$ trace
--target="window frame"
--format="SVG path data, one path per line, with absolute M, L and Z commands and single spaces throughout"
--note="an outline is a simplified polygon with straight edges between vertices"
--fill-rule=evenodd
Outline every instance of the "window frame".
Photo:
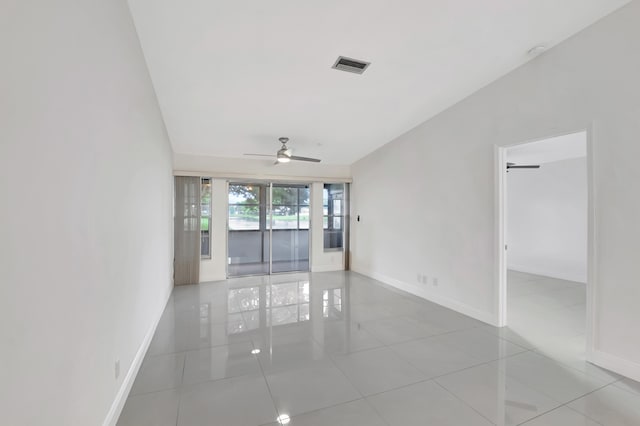
M 333 183 L 331 184 L 325 183 L 323 187 L 323 244 L 324 252 L 335 252 L 344 251 L 345 227 L 346 212 L 345 211 L 346 185 L 343 183 L 337 184 Z M 337 247 L 327 247 L 327 243 L 326 239 L 328 234 L 333 232 L 334 234 L 339 230 L 342 235 L 341 242 L 341 246 Z M 335 185 L 342 185 L 342 190 L 338 191 L 341 197 L 332 198 L 331 195 L 330 187 Z M 334 214 L 334 201 L 340 201 L 339 206 L 340 214 Z M 337 217 L 340 221 L 341 225 L 338 229 L 334 228 L 334 221 Z M 326 205 L 325 203 L 324 192 L 327 191 Z M 324 226 L 326 222 L 327 227 Z
M 200 255 L 201 259 L 212 259 L 212 200 L 213 178 L 204 176 L 200 178 L 200 237 L 201 241 L 200 248 Z M 203 249 L 205 246 L 204 241 L 204 232 L 206 232 L 207 242 L 206 249 L 207 247 L 207 253 L 203 253 Z M 203 203 L 203 198 L 207 193 L 209 199 L 208 204 Z M 203 219 L 207 218 L 207 229 L 203 230 Z M 208 208 L 208 215 L 203 214 L 203 209 L 206 205 Z M 208 185 L 208 189 L 204 188 Z
M 285 230 L 306 231 L 310 231 L 311 221 L 310 214 L 307 215 L 306 228 L 300 228 L 301 220 L 300 221 L 301 213 L 301 209 L 306 208 L 310 211 L 310 203 L 311 201 L 310 190 L 309 185 L 297 186 L 281 185 L 283 187 L 296 189 L 295 200 L 289 204 L 283 203 L 275 203 L 271 202 L 271 214 L 272 218 L 275 218 L 274 211 L 279 208 L 289 208 L 295 210 L 296 222 L 296 227 L 291 228 L 273 227 L 273 231 Z M 307 203 L 301 203 L 301 196 L 303 190 L 306 190 L 308 195 L 306 196 Z M 269 230 L 272 224 L 268 223 L 266 229 Z M 274 185 L 273 190 L 279 186 Z
M 259 232 L 263 231 L 262 227 L 262 223 L 261 212 L 263 205 L 263 201 L 262 199 L 263 195 L 261 190 L 258 190 L 257 197 L 257 202 L 247 203 L 230 203 L 228 197 L 227 200 L 227 231 L 240 232 Z M 239 207 L 256 208 L 258 212 L 258 219 L 256 228 L 240 228 L 238 229 L 232 228 L 231 221 L 230 222 L 231 216 L 230 211 L 232 207 L 235 208 Z M 250 188 L 249 190 L 252 191 L 253 189 L 253 185 L 248 183 L 235 183 L 229 183 L 229 186 L 242 186 Z M 227 197 L 229 196 L 229 188 L 227 191 Z

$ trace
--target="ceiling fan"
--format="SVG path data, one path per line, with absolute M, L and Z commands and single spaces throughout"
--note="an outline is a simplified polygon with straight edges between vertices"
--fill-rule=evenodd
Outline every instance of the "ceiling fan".
M 296 156 L 291 155 L 292 151 L 286 145 L 290 138 L 284 137 L 280 137 L 279 140 L 282 144 L 281 148 L 277 151 L 276 155 L 260 154 L 243 154 L 247 156 L 252 156 L 275 157 L 276 159 L 274 164 L 290 162 L 292 160 L 297 161 L 316 162 L 320 162 L 320 159 L 306 157 Z
M 517 165 L 516 163 L 508 162 L 506 168 L 507 168 L 507 172 L 511 169 L 536 169 L 540 168 L 540 165 Z

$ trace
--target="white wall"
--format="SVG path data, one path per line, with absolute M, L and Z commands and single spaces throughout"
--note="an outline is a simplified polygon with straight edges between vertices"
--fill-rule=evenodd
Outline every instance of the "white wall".
M 125 0 L 96 1 L 62 0 L 57 2 L 4 0 L 0 17 L 0 191 L 0 269 L 3 275 L 0 290 L 0 339 L 2 346 L 0 369 L 0 400 L 2 425 L 99 425 L 105 420 L 139 349 L 159 317 L 172 287 L 172 197 L 171 152 L 148 73 Z M 120 378 L 115 378 L 114 363 L 119 358 L 121 365 Z
M 587 177 L 587 161 L 585 157 L 545 163 L 538 169 L 512 169 L 507 175 L 507 264 L 509 269 L 568 280 L 587 283 L 587 206 L 588 202 Z
M 638 278 L 640 274 L 640 193 L 636 187 L 639 180 L 640 136 L 640 2 L 636 0 L 575 36 L 424 123 L 353 165 L 352 216 L 361 215 L 361 222 L 352 221 L 352 265 L 354 269 L 492 322 L 498 319 L 498 278 L 495 274 L 496 205 L 494 145 L 507 145 L 592 128 L 594 190 L 593 211 L 597 253 L 590 280 L 595 286 L 594 351 L 591 357 L 601 364 L 640 380 L 640 346 L 636 328 L 627 325 L 640 323 Z M 417 285 L 417 271 L 438 278 L 438 285 Z

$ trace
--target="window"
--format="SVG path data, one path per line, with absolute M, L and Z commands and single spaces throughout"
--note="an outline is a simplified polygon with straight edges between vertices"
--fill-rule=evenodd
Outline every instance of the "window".
M 261 194 L 260 187 L 243 184 L 229 184 L 229 230 L 260 230 L 260 202 Z
M 211 258 L 211 240 L 210 236 L 211 230 L 211 193 L 212 179 L 204 177 L 201 180 L 200 206 L 201 212 L 201 257 L 209 259 Z
M 282 186 L 273 186 L 272 197 L 273 229 L 309 229 L 309 206 L 310 192 L 308 187 Z
M 325 251 L 336 250 L 343 250 L 343 241 L 344 221 L 345 215 L 344 206 L 344 184 L 325 184 L 323 192 L 323 217 L 324 239 L 324 247 Z

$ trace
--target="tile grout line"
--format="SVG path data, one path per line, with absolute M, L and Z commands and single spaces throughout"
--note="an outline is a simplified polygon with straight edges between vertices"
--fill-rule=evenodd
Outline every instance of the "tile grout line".
M 359 398 L 347 401 L 329 405 L 329 406 L 318 408 L 311 410 L 299 413 L 294 416 L 291 416 L 291 419 L 305 415 L 312 414 L 320 412 L 324 410 L 335 408 L 340 406 L 360 401 L 366 402 L 366 397 L 361 397 L 363 398 Z M 259 426 L 264 426 L 272 424 L 273 422 L 268 423 Z M 277 424 L 277 420 L 275 423 Z
M 185 386 L 184 385 L 184 376 L 186 365 L 186 353 L 184 353 L 183 356 L 183 362 L 181 380 L 181 384 L 178 391 L 178 404 L 176 416 L 176 426 L 178 426 L 179 417 L 182 399 L 183 390 Z
M 638 392 L 618 386 L 620 384 L 621 384 L 624 379 L 628 379 L 626 377 L 622 376 L 622 378 L 617 380 L 609 384 L 612 385 L 616 388 L 625 392 L 626 393 L 636 397 L 640 398 L 640 392 Z
M 612 386 L 612 384 L 607 384 L 603 386 L 588 392 L 582 395 L 558 406 L 554 408 L 529 419 L 525 422 L 518 424 L 522 425 L 530 421 L 549 413 L 562 407 L 565 407 L 577 413 L 582 415 L 590 420 L 594 421 L 594 422 L 603 425 L 598 421 L 597 421 L 586 414 L 574 409 L 567 404 L 569 404 L 596 392 L 597 392 L 609 386 Z M 547 395 L 542 392 L 544 395 Z
M 538 354 L 533 350 L 525 350 L 525 351 L 514 354 L 490 361 L 468 367 L 440 375 L 432 377 L 426 380 L 403 386 L 367 396 L 369 397 L 396 390 L 423 382 L 432 381 L 439 385 L 459 399 L 458 397 L 438 382 L 436 379 L 449 375 L 458 373 L 473 368 L 491 364 L 497 362 L 529 352 Z M 584 414 L 568 406 L 568 404 L 606 387 L 615 385 L 612 383 L 608 383 L 598 388 L 588 392 L 576 398 L 565 403 L 557 401 L 560 405 L 557 406 L 526 421 L 525 423 L 534 419 L 535 418 L 548 413 L 565 405 L 572 410 L 584 415 Z M 518 383 L 544 395 L 552 400 L 556 400 L 543 392 L 539 391 L 512 377 L 510 378 Z M 565 370 L 569 369 L 551 358 L 549 360 Z M 585 376 L 593 379 L 593 377 L 589 376 L 584 373 L 580 372 Z M 464 404 L 469 405 L 465 401 L 461 400 Z M 584 416 L 595 421 L 588 416 Z
M 182 382 L 180 385 L 167 388 L 159 389 L 151 391 L 144 392 L 140 392 L 129 396 L 134 397 L 169 391 L 171 390 L 182 391 L 185 387 L 202 384 L 215 382 L 237 378 L 248 376 L 256 373 L 246 373 L 229 376 L 225 376 L 214 379 L 210 379 L 198 381 L 192 383 L 184 384 L 184 374 L 186 367 L 186 352 L 195 352 L 200 351 L 196 350 L 192 351 L 183 352 L 172 354 L 167 354 L 170 355 L 185 354 L 182 376 Z M 252 342 L 239 342 L 242 343 L 251 343 L 252 347 L 255 348 Z M 256 358 L 256 362 L 260 368 L 259 362 Z M 200 350 L 202 350 L 210 349 L 212 348 L 204 348 Z M 222 346 L 216 346 L 215 349 Z M 224 346 L 230 346 L 228 345 L 221 345 Z
M 554 407 L 527 420 L 525 423 L 536 418 L 548 413 L 577 400 L 585 396 L 598 391 L 604 388 L 612 385 L 612 383 L 608 383 L 585 393 L 565 403 L 559 401 L 554 397 L 548 394 L 546 390 L 541 390 L 531 386 L 523 382 L 519 379 L 509 376 L 510 380 L 512 380 L 523 386 L 528 388 L 546 397 L 560 405 Z M 560 368 L 565 370 L 569 370 L 569 368 L 564 366 L 553 359 L 546 358 Z M 577 371 L 589 379 L 598 380 L 581 372 Z M 541 355 L 533 350 L 529 351 L 534 354 Z M 506 377 L 508 375 L 506 369 L 504 373 Z M 512 355 L 515 356 L 523 353 Z M 590 418 L 586 414 L 585 417 Z M 495 362 L 500 360 L 496 360 Z
M 185 354 L 189 352 L 195 352 L 209 349 L 218 348 L 226 346 L 251 342 L 252 344 L 252 339 L 247 337 L 247 340 L 242 340 L 231 342 L 215 345 L 209 346 L 205 346 L 194 348 L 190 348 L 177 351 L 151 354 L 145 354 L 145 359 L 149 359 L 154 358 L 161 356 L 174 355 L 181 354 Z
M 389 422 L 384 417 L 376 408 L 367 397 L 365 397 L 363 398 L 365 402 L 374 412 L 377 416 L 377 417 L 381 419 L 384 424 L 388 426 L 391 426 Z
M 559 366 L 570 371 L 574 371 L 593 379 L 598 380 L 605 380 L 574 367 L 567 364 L 541 351 L 545 350 L 537 345 L 530 348 L 532 349 L 527 349 L 528 352 L 532 352 L 541 356 L 553 362 Z M 513 341 L 506 337 L 497 336 L 485 330 L 485 332 L 495 336 L 523 348 L 525 347 Z M 608 384 L 612 384 L 620 382 L 623 379 L 616 379 Z M 595 365 L 594 365 L 596 368 L 601 368 Z M 586 360 L 583 362 L 588 363 Z M 602 370 L 609 371 L 604 369 Z
M 594 419 L 588 415 L 577 410 L 567 405 L 568 404 L 577 400 L 577 399 L 562 405 L 561 407 L 564 407 L 578 414 L 583 416 L 588 419 L 599 425 L 605 426 L 605 424 L 599 421 Z M 583 395 L 581 398 L 585 396 L 587 395 Z M 599 390 L 601 389 L 594 391 L 595 392 Z
M 436 338 L 447 335 L 459 332 L 463 332 L 472 330 L 476 329 L 480 329 L 484 326 L 473 326 L 469 328 L 465 328 L 447 331 L 440 333 L 414 338 L 393 343 L 386 343 L 378 338 L 373 332 L 366 328 L 366 326 L 362 323 L 362 328 L 370 334 L 384 346 L 390 348 L 391 346 L 409 343 L 427 339 Z M 363 351 L 376 349 L 376 347 L 353 352 L 363 352 Z M 509 342 L 526 350 L 528 349 L 509 341 Z M 494 336 L 502 340 L 506 340 L 499 336 Z M 397 316 L 392 318 L 398 318 Z M 376 320 L 370 320 L 373 321 L 378 321 Z
M 327 354 L 332 364 L 340 373 L 346 380 L 356 391 L 361 397 L 361 398 L 365 398 L 365 395 L 361 392 L 340 367 L 334 358 L 331 354 Z
M 441 384 L 435 380 L 433 380 L 434 383 L 446 392 L 464 405 L 468 407 L 479 415 L 486 420 L 491 424 L 495 424 L 495 423 L 486 417 L 472 406 L 465 401 L 460 398 L 452 392 L 450 391 Z
M 321 411 L 327 409 L 336 407 L 342 405 L 366 399 L 366 397 L 360 393 L 360 392 L 350 381 L 338 366 L 333 363 L 333 360 L 329 359 L 332 363 L 331 366 L 337 369 L 353 387 L 360 396 L 360 398 L 353 399 L 346 401 L 315 409 L 299 413 L 295 415 L 297 417 L 302 415 Z M 272 400 L 274 400 L 267 380 L 266 375 L 262 369 L 262 366 L 260 366 L 261 370 L 265 379 Z M 276 410 L 279 415 L 282 415 L 276 407 Z M 281 371 L 286 371 L 285 369 Z M 290 416 L 293 418 L 295 416 Z M 275 400 L 274 405 L 275 407 Z
M 361 393 L 360 391 L 344 372 L 337 363 L 334 358 L 334 356 L 325 350 L 324 345 L 320 344 L 315 338 L 311 337 L 311 340 L 319 346 L 322 350 L 323 354 L 327 356 L 328 360 L 330 361 L 330 365 L 338 371 L 360 396 L 360 398 L 355 399 L 347 401 L 321 408 L 302 413 L 297 414 L 296 416 L 322 410 L 325 409 L 330 408 L 360 400 L 366 400 L 366 396 Z M 371 350 L 381 348 L 380 347 L 376 348 L 372 348 Z
M 277 415 L 275 422 L 278 423 L 278 419 L 280 415 L 282 415 L 277 405 L 274 397 L 265 374 L 264 370 L 260 361 L 260 360 L 256 353 L 254 356 L 259 367 L 264 381 L 266 386 L 273 405 L 275 411 Z M 255 344 L 252 340 L 251 342 L 251 346 L 252 345 L 254 349 L 256 349 Z
M 178 426 L 180 411 L 182 400 L 182 388 L 178 393 L 178 405 L 176 415 L 176 419 L 175 426 Z
M 389 392 L 399 390 L 403 388 L 430 381 L 433 381 L 437 383 L 435 379 L 441 378 L 448 375 L 454 374 L 470 369 L 486 365 L 525 353 L 530 351 L 525 351 L 519 353 L 510 355 L 505 357 L 484 362 L 450 372 L 420 380 L 412 383 L 396 387 L 386 390 L 378 392 L 365 396 L 365 399 L 383 394 Z
M 535 348 L 531 350 L 531 351 L 553 362 L 559 366 L 567 370 L 580 373 L 585 376 L 592 379 L 600 381 L 606 381 L 609 379 L 603 379 L 599 377 L 578 369 L 563 362 L 543 352 L 542 353 L 543 349 L 539 348 Z M 613 384 L 618 382 L 622 379 L 615 379 L 611 382 L 606 384 Z M 593 365 L 598 368 L 602 368 L 594 364 L 589 363 L 589 364 Z M 586 360 L 585 363 L 588 363 Z M 604 369 L 602 370 L 609 371 Z

